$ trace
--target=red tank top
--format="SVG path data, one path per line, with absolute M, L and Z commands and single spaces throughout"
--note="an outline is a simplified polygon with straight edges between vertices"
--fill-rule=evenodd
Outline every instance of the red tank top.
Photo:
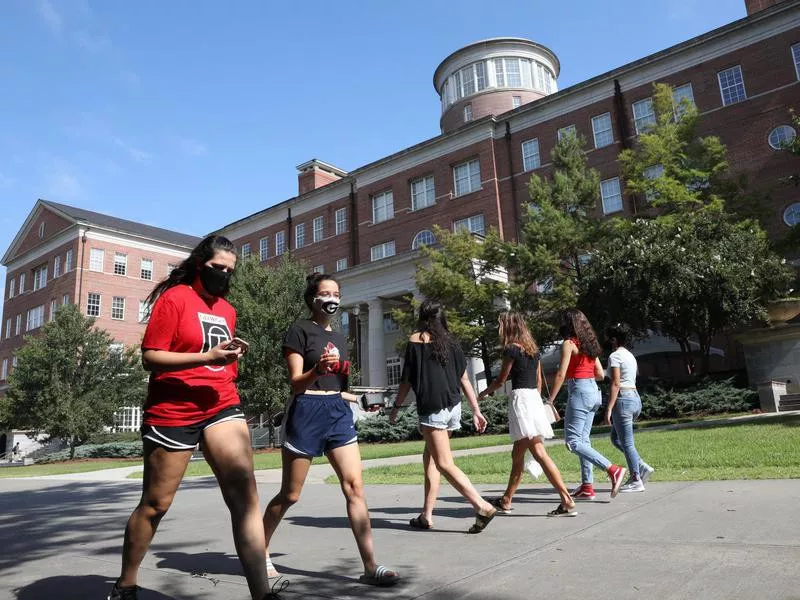
M 580 342 L 575 338 L 568 339 L 577 347 L 578 353 L 571 356 L 566 375 L 566 379 L 594 379 L 595 367 L 595 360 L 584 353 L 580 352 Z

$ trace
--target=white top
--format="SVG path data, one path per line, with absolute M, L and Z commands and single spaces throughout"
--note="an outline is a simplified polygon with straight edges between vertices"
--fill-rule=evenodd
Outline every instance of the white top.
M 636 378 L 638 370 L 637 360 L 629 350 L 624 347 L 620 347 L 610 355 L 608 363 L 609 369 L 616 367 L 620 369 L 620 387 L 636 388 Z

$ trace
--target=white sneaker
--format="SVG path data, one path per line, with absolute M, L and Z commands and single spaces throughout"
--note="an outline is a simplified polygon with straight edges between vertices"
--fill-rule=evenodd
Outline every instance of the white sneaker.
M 640 478 L 642 483 L 646 483 L 650 478 L 654 472 L 654 468 L 642 462 L 640 465 Z
M 620 487 L 619 492 L 624 493 L 640 492 L 644 492 L 645 488 L 643 483 L 641 479 L 634 480 L 630 480 Z

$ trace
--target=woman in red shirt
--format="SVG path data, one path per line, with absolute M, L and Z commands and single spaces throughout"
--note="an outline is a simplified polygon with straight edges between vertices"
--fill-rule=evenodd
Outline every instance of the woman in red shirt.
M 611 498 L 616 497 L 628 469 L 613 464 L 591 446 L 590 434 L 595 414 L 601 405 L 601 394 L 596 382 L 604 379 L 604 371 L 599 360 L 601 348 L 595 332 L 587 318 L 579 309 L 571 308 L 562 313 L 561 335 L 564 340 L 561 349 L 561 360 L 549 400 L 552 404 L 566 379 L 568 388 L 568 399 L 565 415 L 565 440 L 567 448 L 580 458 L 582 485 L 571 494 L 575 500 L 595 500 L 593 484 L 593 465 L 606 471 L 611 481 Z
M 264 600 L 278 597 L 268 591 L 264 536 L 254 475 L 250 437 L 235 384 L 238 360 L 247 350 L 247 343 L 235 337 L 236 311 L 225 299 L 237 258 L 235 246 L 225 237 L 212 235 L 203 240 L 168 278 L 157 285 L 147 300 L 152 310 L 141 347 L 143 364 L 151 374 L 143 414 L 144 471 L 142 497 L 126 525 L 121 574 L 108 598 L 112 600 L 137 600 L 137 572 L 160 522 L 170 506 L 196 445 L 202 441 L 203 453 L 214 472 L 231 515 L 235 544 L 253 599 Z

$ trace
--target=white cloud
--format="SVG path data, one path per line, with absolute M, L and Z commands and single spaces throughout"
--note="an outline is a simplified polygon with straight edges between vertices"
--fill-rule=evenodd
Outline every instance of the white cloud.
M 192 138 L 181 136 L 171 136 L 173 142 L 181 152 L 188 156 L 197 157 L 207 156 L 208 150 L 206 145 L 198 140 Z
M 139 148 L 132 146 L 117 136 L 112 137 L 112 141 L 115 145 L 123 150 L 135 161 L 144 164 L 150 162 L 152 158 L 151 154 Z
M 45 177 L 46 178 L 45 187 L 50 199 L 57 201 L 60 199 L 74 199 L 83 197 L 85 193 L 84 187 L 72 167 L 65 161 L 58 159 L 54 159 Z
M 98 53 L 108 49 L 111 47 L 111 42 L 108 37 L 100 35 L 92 35 L 84 31 L 80 31 L 75 34 L 75 39 L 78 46 L 92 53 Z
M 39 15 L 47 26 L 49 27 L 54 34 L 59 34 L 61 31 L 63 20 L 60 14 L 49 0 L 40 0 L 38 6 L 38 11 Z

